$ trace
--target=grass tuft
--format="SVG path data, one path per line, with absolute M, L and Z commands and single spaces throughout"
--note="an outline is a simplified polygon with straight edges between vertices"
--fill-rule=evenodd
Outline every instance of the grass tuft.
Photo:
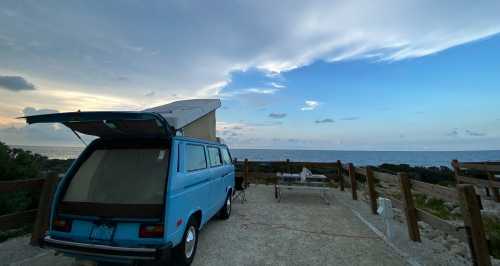
M 415 197 L 415 204 L 418 209 L 422 209 L 429 212 L 434 215 L 442 219 L 447 220 L 453 220 L 457 219 L 461 217 L 460 215 L 451 213 L 451 212 L 441 199 L 429 198 L 425 195 L 421 194 L 415 194 L 414 199 Z

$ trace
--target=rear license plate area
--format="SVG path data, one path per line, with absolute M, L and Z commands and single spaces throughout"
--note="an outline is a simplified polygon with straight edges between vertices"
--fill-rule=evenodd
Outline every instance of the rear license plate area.
M 115 233 L 116 226 L 115 224 L 107 223 L 101 223 L 97 224 L 94 224 L 94 225 L 91 232 L 90 238 L 91 240 L 102 241 L 112 241 Z

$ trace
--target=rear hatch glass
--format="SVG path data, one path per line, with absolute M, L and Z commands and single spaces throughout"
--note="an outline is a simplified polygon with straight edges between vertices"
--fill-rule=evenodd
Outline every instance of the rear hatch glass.
M 128 148 L 102 149 L 98 148 L 84 161 L 70 181 L 59 205 L 59 213 L 67 214 L 113 218 L 157 218 L 161 216 L 164 203 L 169 158 L 169 150 L 162 148 Z

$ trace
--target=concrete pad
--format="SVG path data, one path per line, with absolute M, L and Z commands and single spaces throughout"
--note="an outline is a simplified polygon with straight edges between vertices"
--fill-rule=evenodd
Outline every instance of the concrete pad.
M 291 190 L 285 190 L 280 204 L 275 200 L 273 186 L 251 186 L 247 192 L 248 201 L 242 204 L 235 202 L 231 218 L 227 221 L 213 220 L 201 232 L 197 254 L 193 265 L 404 265 L 405 261 L 379 238 L 348 209 L 337 203 L 333 193 L 329 193 L 331 205 L 326 205 L 320 196 L 320 192 L 302 192 Z

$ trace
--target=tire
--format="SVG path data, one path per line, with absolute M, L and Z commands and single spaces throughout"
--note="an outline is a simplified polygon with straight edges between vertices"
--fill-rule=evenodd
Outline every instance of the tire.
M 226 198 L 224 205 L 219 211 L 219 215 L 218 215 L 220 219 L 225 220 L 229 219 L 230 215 L 231 215 L 232 205 L 232 201 L 231 192 L 229 192 Z
M 192 216 L 188 222 L 186 226 L 185 233 L 184 231 L 182 242 L 177 246 L 175 248 L 173 256 L 176 264 L 174 265 L 189 265 L 193 262 L 196 252 L 198 241 L 198 236 L 199 232 L 198 223 Z

